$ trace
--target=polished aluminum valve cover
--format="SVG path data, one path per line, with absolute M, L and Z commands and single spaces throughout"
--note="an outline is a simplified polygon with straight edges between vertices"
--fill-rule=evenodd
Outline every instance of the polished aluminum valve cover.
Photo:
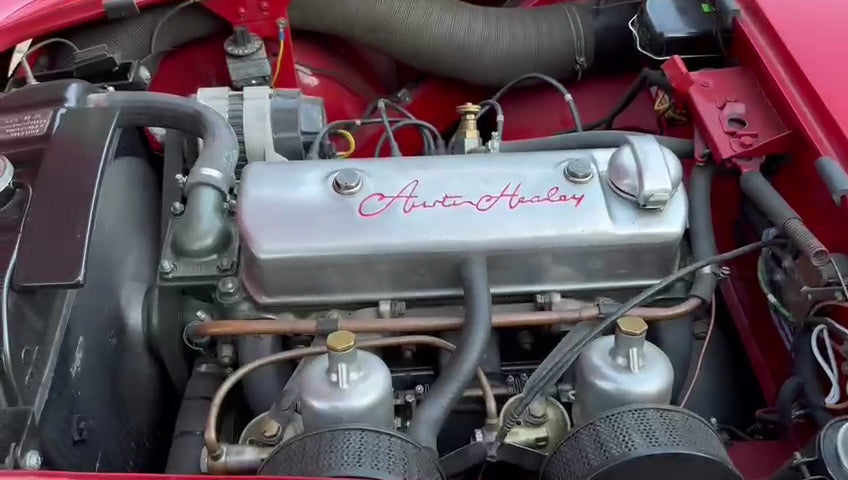
M 582 291 L 642 287 L 653 283 L 677 269 L 679 246 L 686 227 L 687 201 L 678 177 L 663 205 L 644 208 L 612 187 L 606 176 L 608 163 L 615 149 L 379 159 L 363 161 L 335 160 L 252 163 L 245 168 L 240 187 L 238 217 L 242 246 L 242 277 L 254 300 L 265 305 L 310 305 L 453 296 L 461 294 L 458 264 L 463 257 L 473 253 L 487 256 L 492 294 L 519 294 L 552 291 Z M 678 159 L 663 148 L 659 155 L 641 154 L 636 162 L 662 162 L 660 166 L 636 165 L 635 172 L 673 172 L 680 168 Z

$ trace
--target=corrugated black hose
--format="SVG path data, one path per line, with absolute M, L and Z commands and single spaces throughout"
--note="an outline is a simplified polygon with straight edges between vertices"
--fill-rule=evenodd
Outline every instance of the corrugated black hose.
M 531 9 L 485 7 L 455 0 L 294 0 L 289 7 L 289 14 L 293 27 L 337 36 L 375 48 L 396 59 L 426 72 L 487 86 L 501 86 L 521 75 L 536 72 L 562 79 L 576 77 L 594 62 L 595 33 L 590 6 L 570 4 L 558 4 Z

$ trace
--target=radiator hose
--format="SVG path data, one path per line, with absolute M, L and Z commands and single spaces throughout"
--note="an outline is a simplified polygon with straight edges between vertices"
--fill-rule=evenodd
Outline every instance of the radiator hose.
M 89 106 L 111 108 L 119 111 L 118 122 L 120 127 L 157 127 L 173 129 L 194 135 L 203 140 L 203 147 L 187 178 L 185 189 L 187 199 L 186 208 L 178 228 L 174 233 L 172 247 L 178 254 L 195 258 L 207 256 L 218 252 L 231 241 L 224 217 L 223 203 L 235 181 L 235 167 L 239 152 L 238 140 L 227 120 L 213 109 L 193 99 L 168 94 L 149 92 L 122 92 L 114 91 L 89 95 L 87 102 Z
M 593 64 L 595 49 L 595 32 L 590 8 L 569 4 L 559 4 L 535 8 L 512 8 L 484 7 L 456 0 L 293 0 L 287 11 L 293 27 L 337 36 L 372 47 L 404 63 L 433 74 L 461 79 L 470 83 L 487 86 L 501 86 L 522 75 L 533 72 L 546 74 L 561 79 L 569 79 L 588 69 Z
M 491 298 L 486 262 L 484 258 L 472 258 L 465 260 L 461 266 L 461 274 L 464 299 L 465 322 L 456 350 L 452 353 L 449 361 L 415 412 L 409 430 L 410 437 L 421 445 L 436 450 L 438 435 L 454 404 L 474 377 L 486 349 L 492 327 Z
M 196 361 L 192 374 L 186 386 L 175 425 L 174 432 L 165 470 L 166 474 L 201 474 L 200 464 L 201 452 L 204 446 L 203 432 L 213 396 L 223 382 L 226 375 L 223 368 L 212 358 L 201 358 Z

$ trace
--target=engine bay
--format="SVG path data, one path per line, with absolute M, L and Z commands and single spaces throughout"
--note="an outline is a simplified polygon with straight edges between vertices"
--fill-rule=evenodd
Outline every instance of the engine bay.
M 750 61 L 745 8 L 731 1 L 519 2 L 299 0 L 268 2 L 189 1 L 146 5 L 127 12 L 109 2 L 102 18 L 41 35 L 7 56 L 11 72 L 0 100 L 0 261 L 3 270 L 0 441 L 8 470 L 383 479 L 539 478 L 548 480 L 636 478 L 775 479 L 848 478 L 845 356 L 848 259 L 841 228 L 848 176 L 839 160 L 821 155 L 797 174 L 809 147 Z M 821 183 L 817 191 L 788 189 L 793 179 Z

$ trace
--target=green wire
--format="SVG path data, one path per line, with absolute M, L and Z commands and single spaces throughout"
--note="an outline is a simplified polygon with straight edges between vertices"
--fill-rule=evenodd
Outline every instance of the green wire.
M 790 312 L 786 309 L 772 293 L 767 286 L 765 275 L 765 255 L 761 254 L 758 259 L 757 270 L 757 275 L 760 287 L 769 302 L 777 311 L 791 322 L 795 322 L 793 317 Z

